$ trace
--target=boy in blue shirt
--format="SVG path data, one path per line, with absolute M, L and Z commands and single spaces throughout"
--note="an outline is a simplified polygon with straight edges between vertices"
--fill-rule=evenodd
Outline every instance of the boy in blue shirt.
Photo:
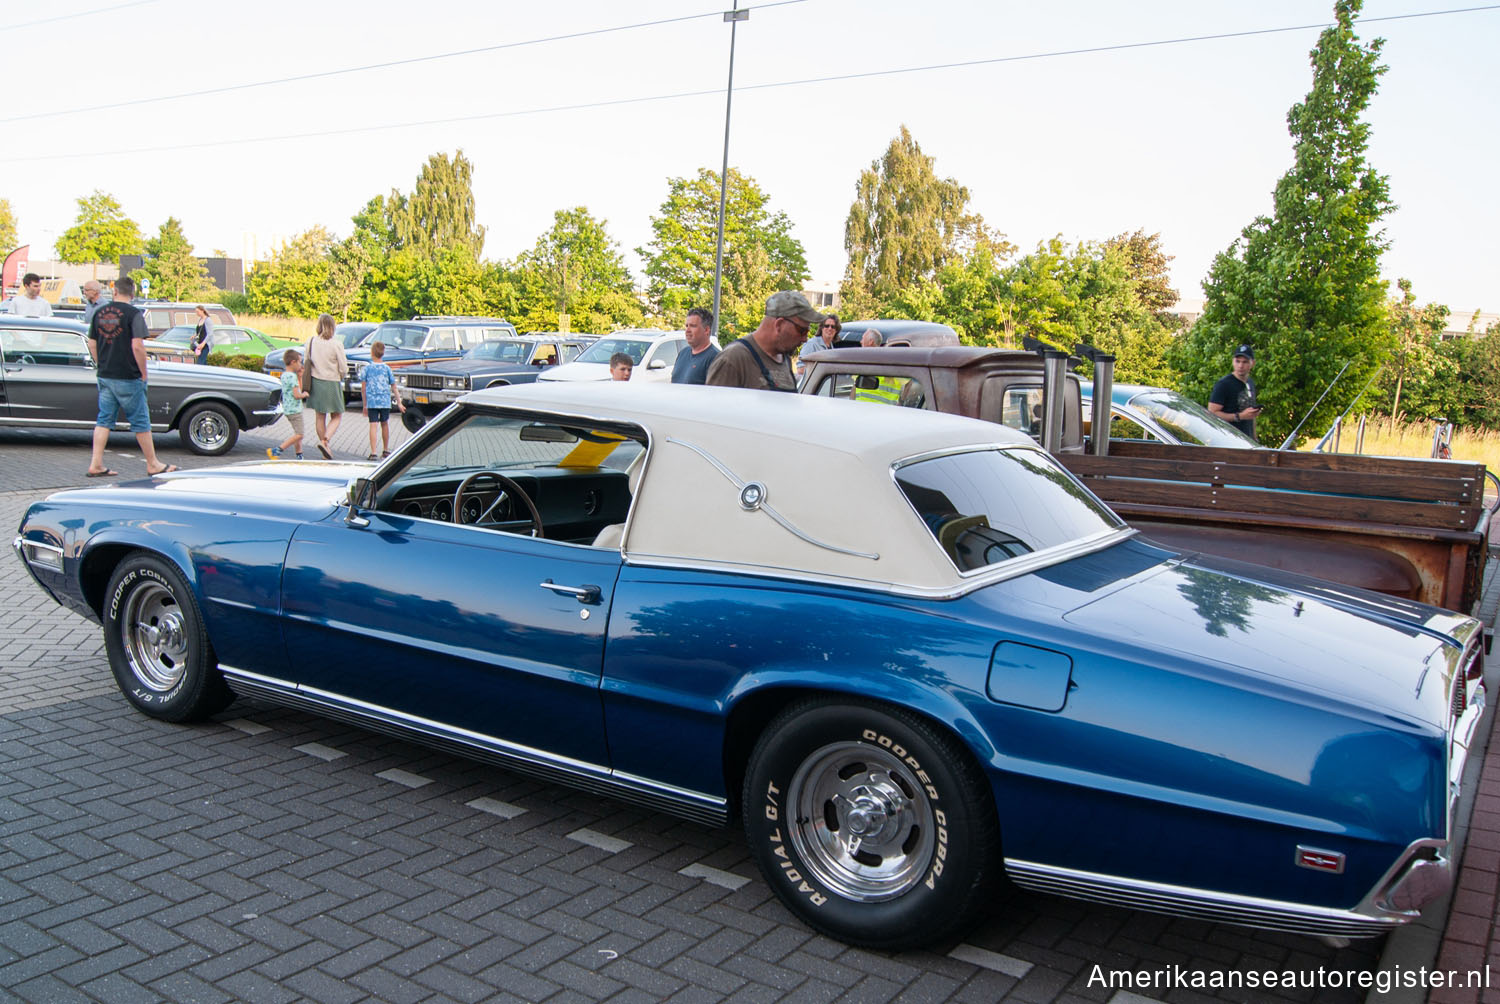
M 285 351 L 283 359 L 284 370 L 281 376 L 283 413 L 292 428 L 293 434 L 276 447 L 266 448 L 267 456 L 273 459 L 279 458 L 288 447 L 295 446 L 296 459 L 303 460 L 302 447 L 304 431 L 304 400 L 310 396 L 308 391 L 302 389 L 300 377 L 303 366 L 301 353 L 296 349 L 289 348 Z
M 383 342 L 377 341 L 370 346 L 371 362 L 363 370 L 363 410 L 369 425 L 370 447 L 369 460 L 377 460 L 377 425 L 382 443 L 382 457 L 389 457 L 389 418 L 393 403 L 393 373 L 390 366 L 382 362 L 385 349 Z M 394 396 L 394 405 L 402 414 L 405 410 L 404 403 L 399 396 Z

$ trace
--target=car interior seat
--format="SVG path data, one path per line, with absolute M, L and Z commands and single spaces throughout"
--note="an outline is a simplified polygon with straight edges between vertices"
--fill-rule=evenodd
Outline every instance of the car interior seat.
M 593 546 L 618 549 L 621 545 L 625 524 L 621 522 L 604 526 L 593 541 Z M 627 468 L 627 483 L 632 502 L 637 491 L 642 473 L 646 451 L 642 450 Z

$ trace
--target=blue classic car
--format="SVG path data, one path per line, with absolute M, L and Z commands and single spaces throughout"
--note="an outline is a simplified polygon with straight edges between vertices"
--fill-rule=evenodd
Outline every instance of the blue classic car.
M 29 509 L 13 545 L 38 584 L 59 602 L 102 623 L 108 660 L 125 698 L 147 715 L 178 722 L 216 714 L 240 694 L 318 712 L 515 770 L 717 825 L 737 816 L 769 886 L 809 926 L 852 943 L 891 949 L 944 941 L 994 907 L 1002 876 L 1033 889 L 1174 913 L 1336 937 L 1382 934 L 1448 888 L 1456 786 L 1483 703 L 1481 625 L 1448 611 L 1154 546 L 1138 536 L 1027 437 L 998 425 L 929 412 L 725 388 L 565 381 L 478 391 L 456 402 L 381 465 L 256 462 L 54 495 Z
M 534 381 L 544 368 L 572 362 L 597 336 L 553 332 L 492 339 L 470 348 L 460 359 L 412 365 L 396 371 L 397 389 L 409 408 L 420 412 L 424 418 L 431 418 L 458 398 L 472 390 Z

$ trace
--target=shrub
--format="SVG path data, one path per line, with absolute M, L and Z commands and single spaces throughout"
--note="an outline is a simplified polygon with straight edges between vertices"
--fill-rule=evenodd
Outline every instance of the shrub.
M 253 372 L 260 372 L 264 362 L 264 356 L 237 354 L 228 354 L 220 352 L 211 352 L 208 358 L 208 365 L 242 369 Z

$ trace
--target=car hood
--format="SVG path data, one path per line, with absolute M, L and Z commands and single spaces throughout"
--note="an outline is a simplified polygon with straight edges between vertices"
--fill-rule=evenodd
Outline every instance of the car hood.
M 1209 661 L 1243 674 L 1275 681 L 1322 697 L 1335 695 L 1370 709 L 1414 718 L 1438 727 L 1445 726 L 1446 675 L 1473 621 L 1421 604 L 1383 602 L 1386 598 L 1356 590 L 1342 592 L 1303 578 L 1237 574 L 1204 560 L 1173 560 L 1128 580 L 1123 586 L 1066 611 L 1063 619 L 1073 625 L 1134 646 L 1195 661 Z
M 86 492 L 91 501 L 141 501 L 141 494 L 148 493 L 163 506 L 192 507 L 200 501 L 220 513 L 282 515 L 302 519 L 318 519 L 347 496 L 347 487 L 352 480 L 365 475 L 375 465 L 361 462 L 281 461 L 255 461 L 225 466 L 181 471 L 117 485 L 74 489 L 70 492 Z
M 394 360 L 422 359 L 425 354 L 419 350 L 387 345 L 382 360 L 388 364 Z M 368 348 L 346 350 L 346 358 L 348 362 L 355 364 L 368 364 L 371 360 L 371 354 Z
M 190 389 L 262 389 L 268 392 L 280 388 L 280 381 L 266 374 L 228 367 L 194 365 L 186 363 L 151 362 L 148 375 L 150 383 L 155 386 Z
M 610 369 L 608 364 L 600 363 L 579 362 L 575 361 L 553 367 L 538 375 L 538 381 L 606 381 L 610 379 Z

